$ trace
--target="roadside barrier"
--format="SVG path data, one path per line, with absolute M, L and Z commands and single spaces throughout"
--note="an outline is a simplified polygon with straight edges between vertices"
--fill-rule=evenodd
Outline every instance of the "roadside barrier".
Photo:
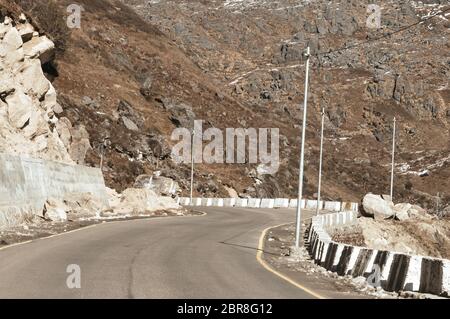
M 327 228 L 348 225 L 356 222 L 358 215 L 356 211 L 347 211 L 343 212 L 322 215 L 313 217 L 308 236 L 308 248 L 310 255 L 315 262 L 326 269 L 336 273 L 341 276 L 366 277 L 373 286 L 381 286 L 384 290 L 392 292 L 407 291 L 435 294 L 446 297 L 450 297 L 450 260 L 419 256 L 389 251 L 381 251 L 364 247 L 360 247 L 334 242 L 327 231 Z
M 298 199 L 278 198 L 273 199 L 269 198 L 192 198 L 192 205 L 190 202 L 190 198 L 186 197 L 178 197 L 178 204 L 185 206 L 223 207 L 237 207 L 260 208 L 297 208 Z M 337 212 L 344 210 L 358 212 L 359 203 L 331 201 L 319 201 L 319 209 L 333 212 Z M 302 199 L 302 209 L 316 209 L 318 204 L 317 200 L 312 200 Z

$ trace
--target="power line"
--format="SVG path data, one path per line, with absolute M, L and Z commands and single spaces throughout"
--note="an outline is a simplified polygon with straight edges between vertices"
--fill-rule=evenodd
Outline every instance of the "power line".
M 355 44 L 343 47 L 329 51 L 325 52 L 320 52 L 315 54 L 316 56 L 329 54 L 355 48 L 369 43 L 378 41 L 391 36 L 405 31 L 432 19 L 437 16 L 447 12 L 448 11 L 450 11 L 450 7 L 442 11 L 440 11 L 426 18 L 414 23 L 401 28 L 392 32 L 386 34 L 379 37 L 360 42 Z

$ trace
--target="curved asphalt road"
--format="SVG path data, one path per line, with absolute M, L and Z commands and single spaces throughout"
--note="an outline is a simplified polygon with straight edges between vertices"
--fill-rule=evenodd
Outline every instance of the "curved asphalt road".
M 208 215 L 200 217 L 163 218 L 109 223 L 67 234 L 0 250 L 0 298 L 179 298 L 183 299 L 200 298 L 313 298 L 309 294 L 267 271 L 255 258 L 259 239 L 264 228 L 295 220 L 294 210 L 218 208 L 204 208 Z M 69 264 L 78 264 L 81 268 L 81 289 L 68 289 L 66 283 L 67 276 L 66 269 Z

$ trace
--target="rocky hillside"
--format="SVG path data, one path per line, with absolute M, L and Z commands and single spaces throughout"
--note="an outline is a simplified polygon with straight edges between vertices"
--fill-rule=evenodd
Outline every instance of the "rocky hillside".
M 58 104 L 56 92 L 49 80 L 44 76 L 42 65 L 48 63 L 53 55 L 54 45 L 45 35 L 40 35 L 28 21 L 24 15 L 15 16 L 5 13 L 0 15 L 0 101 L 0 151 L 9 154 L 28 155 L 33 157 L 72 163 L 70 156 L 58 133 L 54 128 L 58 121 L 55 114 L 62 111 Z
M 64 116 L 76 125 L 85 125 L 93 149 L 87 150 L 87 164 L 98 166 L 102 149 L 106 145 L 104 174 L 109 185 L 120 190 L 132 184 L 136 176 L 159 170 L 166 176 L 177 179 L 187 195 L 189 166 L 174 164 L 170 157 L 170 135 L 177 126 L 190 126 L 194 119 L 204 119 L 207 127 L 269 127 L 280 128 L 280 170 L 275 175 L 260 175 L 252 165 L 197 165 L 195 189 L 198 194 L 224 196 L 235 192 L 243 196 L 295 196 L 297 182 L 304 72 L 303 50 L 308 44 L 312 50 L 311 91 L 306 162 L 307 196 L 314 196 L 317 178 L 320 108 L 326 107 L 326 132 L 324 170 L 324 191 L 327 198 L 359 200 L 365 192 L 386 193 L 389 187 L 389 167 L 393 116 L 399 119 L 396 197 L 433 206 L 439 191 L 444 201 L 450 202 L 450 101 L 449 18 L 447 1 L 382 1 L 381 29 L 371 29 L 366 26 L 368 1 L 337 2 L 288 0 L 272 1 L 143 1 L 81 0 L 84 9 L 81 29 L 74 29 L 47 75 L 58 90 Z M 57 1 L 63 13 L 70 1 Z M 430 21 L 418 23 L 423 19 L 444 10 Z M 389 35 L 394 31 L 415 23 L 414 27 Z

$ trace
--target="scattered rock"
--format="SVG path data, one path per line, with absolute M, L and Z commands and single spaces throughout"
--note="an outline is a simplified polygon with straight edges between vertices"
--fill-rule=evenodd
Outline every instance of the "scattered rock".
M 62 201 L 55 198 L 49 198 L 44 205 L 43 214 L 44 218 L 51 221 L 56 222 L 62 222 L 67 221 L 67 211 L 68 209 L 66 205 Z
M 390 218 L 394 215 L 394 205 L 392 201 L 388 201 L 384 200 L 381 196 L 372 194 L 367 194 L 363 200 L 363 207 L 364 213 L 368 216 L 373 216 L 376 220 L 380 220 Z

